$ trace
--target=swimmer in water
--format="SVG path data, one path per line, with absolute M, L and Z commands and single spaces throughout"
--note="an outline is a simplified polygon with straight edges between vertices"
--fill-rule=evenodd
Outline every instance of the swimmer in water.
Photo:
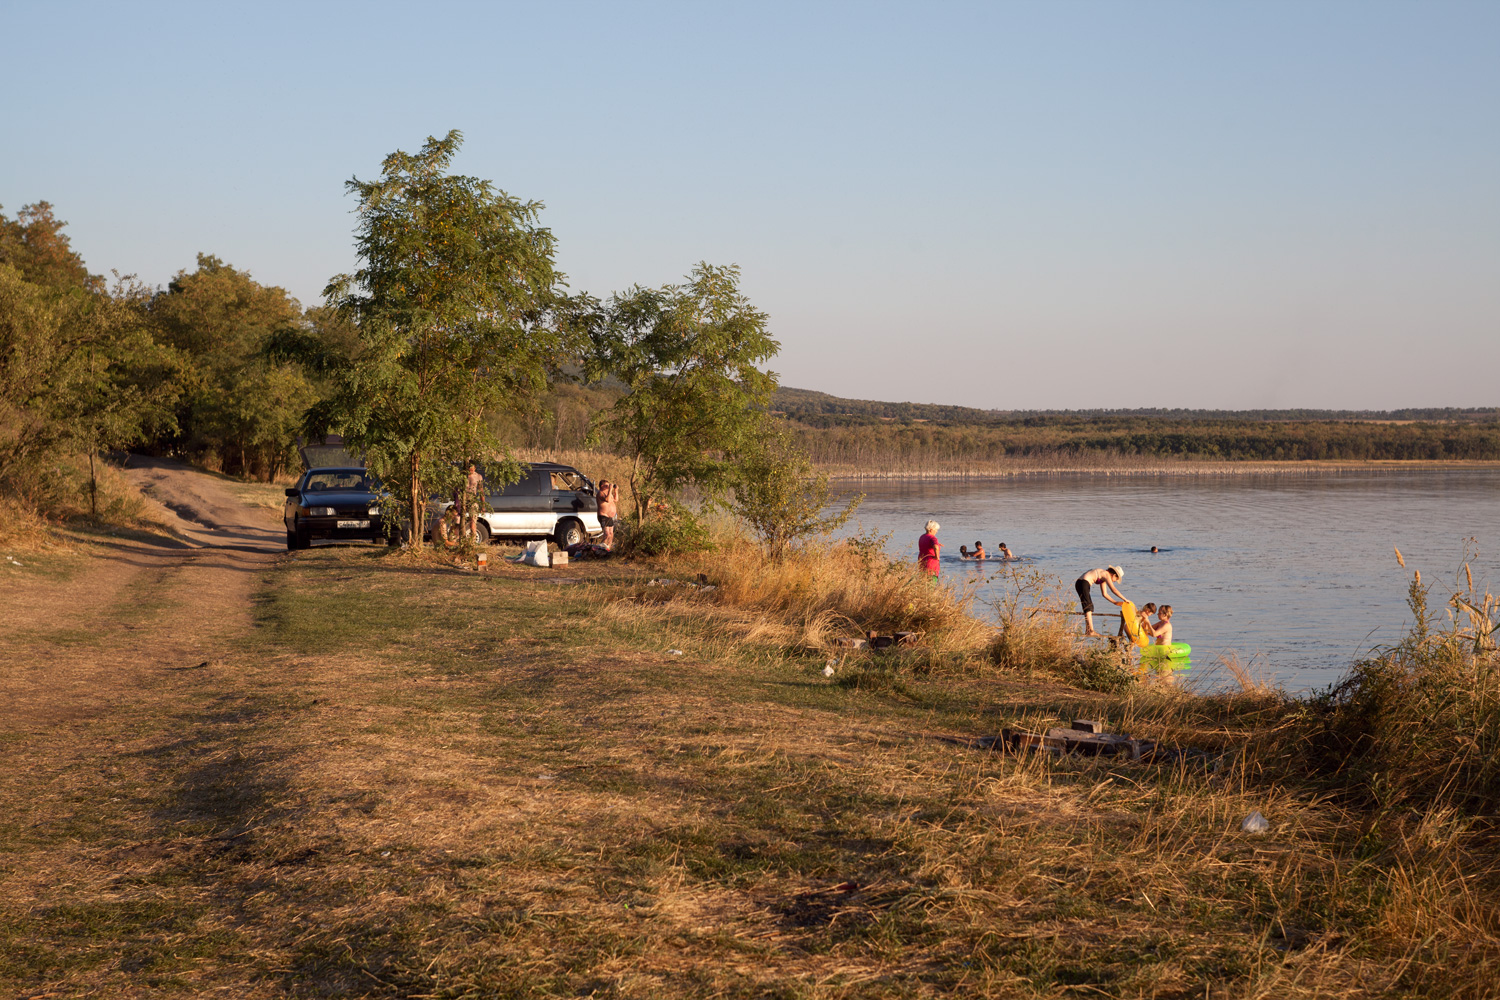
M 1157 645 L 1168 645 L 1172 644 L 1173 631 L 1171 621 L 1173 610 L 1170 605 L 1162 605 L 1159 611 L 1154 633 Z
M 1010 561 L 1017 558 L 1008 548 L 1006 543 L 1002 542 L 998 545 L 996 558 L 1006 561 Z
M 1159 552 L 1158 546 L 1152 545 L 1149 551 L 1154 554 Z
M 984 560 L 989 557 L 984 548 L 982 541 L 976 541 L 974 549 L 971 554 L 971 558 L 978 560 Z

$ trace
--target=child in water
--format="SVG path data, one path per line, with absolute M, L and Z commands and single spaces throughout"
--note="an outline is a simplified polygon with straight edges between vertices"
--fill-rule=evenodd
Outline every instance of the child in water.
M 1006 543 L 1002 542 L 998 546 L 996 558 L 1006 561 L 1010 561 L 1016 558 L 1007 547 Z
M 1157 606 L 1151 601 L 1134 610 L 1137 628 L 1140 635 L 1148 641 L 1144 644 L 1149 644 L 1155 634 L 1155 630 L 1149 619 L 1150 614 L 1157 610 Z M 1121 637 L 1128 637 L 1130 633 L 1126 626 L 1124 614 L 1122 612 L 1120 628 L 1117 634 Z
M 1154 630 L 1157 645 L 1171 645 L 1173 640 L 1172 636 L 1173 632 L 1171 622 L 1173 611 L 1171 605 L 1162 605 L 1159 611 L 1157 621 Z

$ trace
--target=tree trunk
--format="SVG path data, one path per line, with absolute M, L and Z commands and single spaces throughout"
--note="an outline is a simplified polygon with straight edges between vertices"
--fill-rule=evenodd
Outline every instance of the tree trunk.
M 410 543 L 414 549 L 420 550 L 423 544 L 423 524 L 425 520 L 425 505 L 422 501 L 422 493 L 420 479 L 420 451 L 414 448 L 410 455 L 410 498 L 411 530 Z
M 89 454 L 90 480 L 90 515 L 97 517 L 97 481 L 95 465 L 95 450 L 91 447 Z

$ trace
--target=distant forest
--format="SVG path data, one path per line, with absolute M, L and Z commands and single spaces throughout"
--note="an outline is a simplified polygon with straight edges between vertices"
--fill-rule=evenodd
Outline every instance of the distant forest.
M 927 463 L 981 467 L 1017 459 L 1101 454 L 1143 459 L 1196 460 L 1500 460 L 1500 408 L 1416 408 L 1388 411 L 1286 410 L 1221 411 L 1174 409 L 1067 411 L 1004 411 L 940 405 L 844 399 L 813 391 L 781 387 L 771 403 L 790 422 L 818 465 L 845 469 L 910 470 Z
M 937 421 L 966 424 L 1011 424 L 1018 421 L 1060 418 L 1087 419 L 1106 417 L 1135 418 L 1163 418 L 1178 421 L 1279 422 L 1304 421 L 1375 421 L 1493 423 L 1500 421 L 1500 407 L 1474 408 L 1409 408 L 1387 411 L 1306 409 L 1240 410 L 1166 409 L 1158 408 L 1067 410 L 991 410 L 940 404 L 877 401 L 842 398 L 811 390 L 782 387 L 777 390 L 772 404 L 790 418 L 815 427 L 893 421 Z

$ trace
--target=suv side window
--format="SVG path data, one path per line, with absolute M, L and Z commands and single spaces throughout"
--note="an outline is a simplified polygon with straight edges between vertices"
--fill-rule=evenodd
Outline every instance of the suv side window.
M 555 492 L 583 492 L 586 488 L 586 483 L 581 474 L 571 471 L 560 472 L 556 471 L 551 473 L 551 489 Z
M 506 485 L 500 495 L 512 497 L 517 496 L 537 496 L 550 491 L 550 483 L 545 472 L 538 470 L 530 470 L 517 482 Z

